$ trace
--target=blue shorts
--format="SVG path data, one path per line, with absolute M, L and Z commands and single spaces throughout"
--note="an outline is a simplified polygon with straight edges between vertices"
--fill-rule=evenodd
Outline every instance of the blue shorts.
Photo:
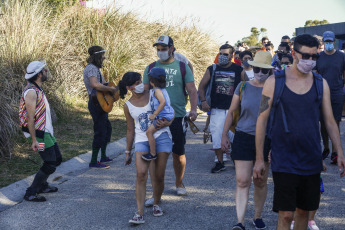
M 163 132 L 162 134 L 155 139 L 156 143 L 156 152 L 159 153 L 163 152 L 170 153 L 172 152 L 172 141 L 167 132 Z M 135 152 L 144 152 L 149 153 L 150 151 L 149 142 L 147 141 L 143 142 L 141 142 L 135 143 Z

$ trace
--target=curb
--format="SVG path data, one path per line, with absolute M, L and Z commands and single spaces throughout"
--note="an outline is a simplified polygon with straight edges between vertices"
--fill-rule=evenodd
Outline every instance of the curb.
M 57 167 L 56 172 L 49 176 L 48 182 L 54 184 L 59 184 L 63 183 L 67 181 L 72 177 L 74 177 L 83 173 L 89 169 L 89 162 L 91 158 L 91 151 L 84 154 L 82 154 L 62 163 L 61 165 Z M 0 212 L 10 208 L 19 203 L 23 201 L 23 197 L 27 188 L 31 185 L 35 174 L 9 185 L 5 187 L 0 189 Z M 115 158 L 124 153 L 126 146 L 126 137 L 123 138 L 111 143 L 107 147 L 107 153 L 112 152 L 107 155 L 111 158 Z

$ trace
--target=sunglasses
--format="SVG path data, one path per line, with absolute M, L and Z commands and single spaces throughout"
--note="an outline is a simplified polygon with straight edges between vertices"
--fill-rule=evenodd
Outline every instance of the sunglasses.
M 311 55 L 307 53 L 303 53 L 295 49 L 294 49 L 296 52 L 302 55 L 302 59 L 306 59 L 304 60 L 310 59 L 311 56 L 312 60 L 316 61 L 320 56 L 319 54 L 313 54 Z
M 280 64 L 285 65 L 290 65 L 290 62 L 283 62 Z
M 253 65 L 253 69 L 254 73 L 259 73 L 260 71 L 264 74 L 265 74 L 269 73 L 270 69 L 265 68 L 255 67 Z
M 229 56 L 231 54 L 225 53 L 221 53 L 218 55 Z

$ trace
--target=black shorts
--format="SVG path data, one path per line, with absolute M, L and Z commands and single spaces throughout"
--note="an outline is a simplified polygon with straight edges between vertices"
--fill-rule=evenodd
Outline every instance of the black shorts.
M 272 172 L 274 185 L 273 211 L 277 212 L 280 211 L 294 211 L 298 208 L 306 211 L 310 211 L 317 210 L 319 206 L 320 198 L 320 174 L 308 175 L 300 175 L 288 173 Z
M 344 95 L 331 95 L 331 104 L 334 117 L 336 121 L 341 121 L 343 106 L 344 108 Z
M 256 160 L 256 152 L 255 139 L 255 135 L 248 134 L 244 132 L 238 131 L 236 131 L 235 134 L 232 146 L 232 151 L 231 156 L 232 160 L 254 161 Z M 266 136 L 265 140 L 264 149 L 264 161 L 268 163 L 268 155 L 271 147 L 270 140 Z
M 186 143 L 185 133 L 183 129 L 183 123 L 182 125 L 183 118 L 181 117 L 176 117 L 170 126 L 170 131 L 172 135 L 172 139 L 173 143 L 172 152 L 178 155 L 183 155 L 185 154 L 185 150 L 184 146 Z

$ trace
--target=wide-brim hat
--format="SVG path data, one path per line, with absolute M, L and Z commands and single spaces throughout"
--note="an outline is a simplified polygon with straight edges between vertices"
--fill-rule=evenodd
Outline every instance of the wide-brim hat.
M 33 77 L 37 74 L 41 72 L 42 70 L 46 65 L 46 63 L 45 62 L 37 61 L 33 61 L 27 66 L 26 70 L 25 79 L 29 79 Z
M 271 69 L 274 67 L 272 66 L 271 65 L 272 60 L 272 56 L 269 52 L 265 51 L 258 51 L 255 56 L 253 61 L 248 61 L 249 64 L 253 66 L 262 68 Z

